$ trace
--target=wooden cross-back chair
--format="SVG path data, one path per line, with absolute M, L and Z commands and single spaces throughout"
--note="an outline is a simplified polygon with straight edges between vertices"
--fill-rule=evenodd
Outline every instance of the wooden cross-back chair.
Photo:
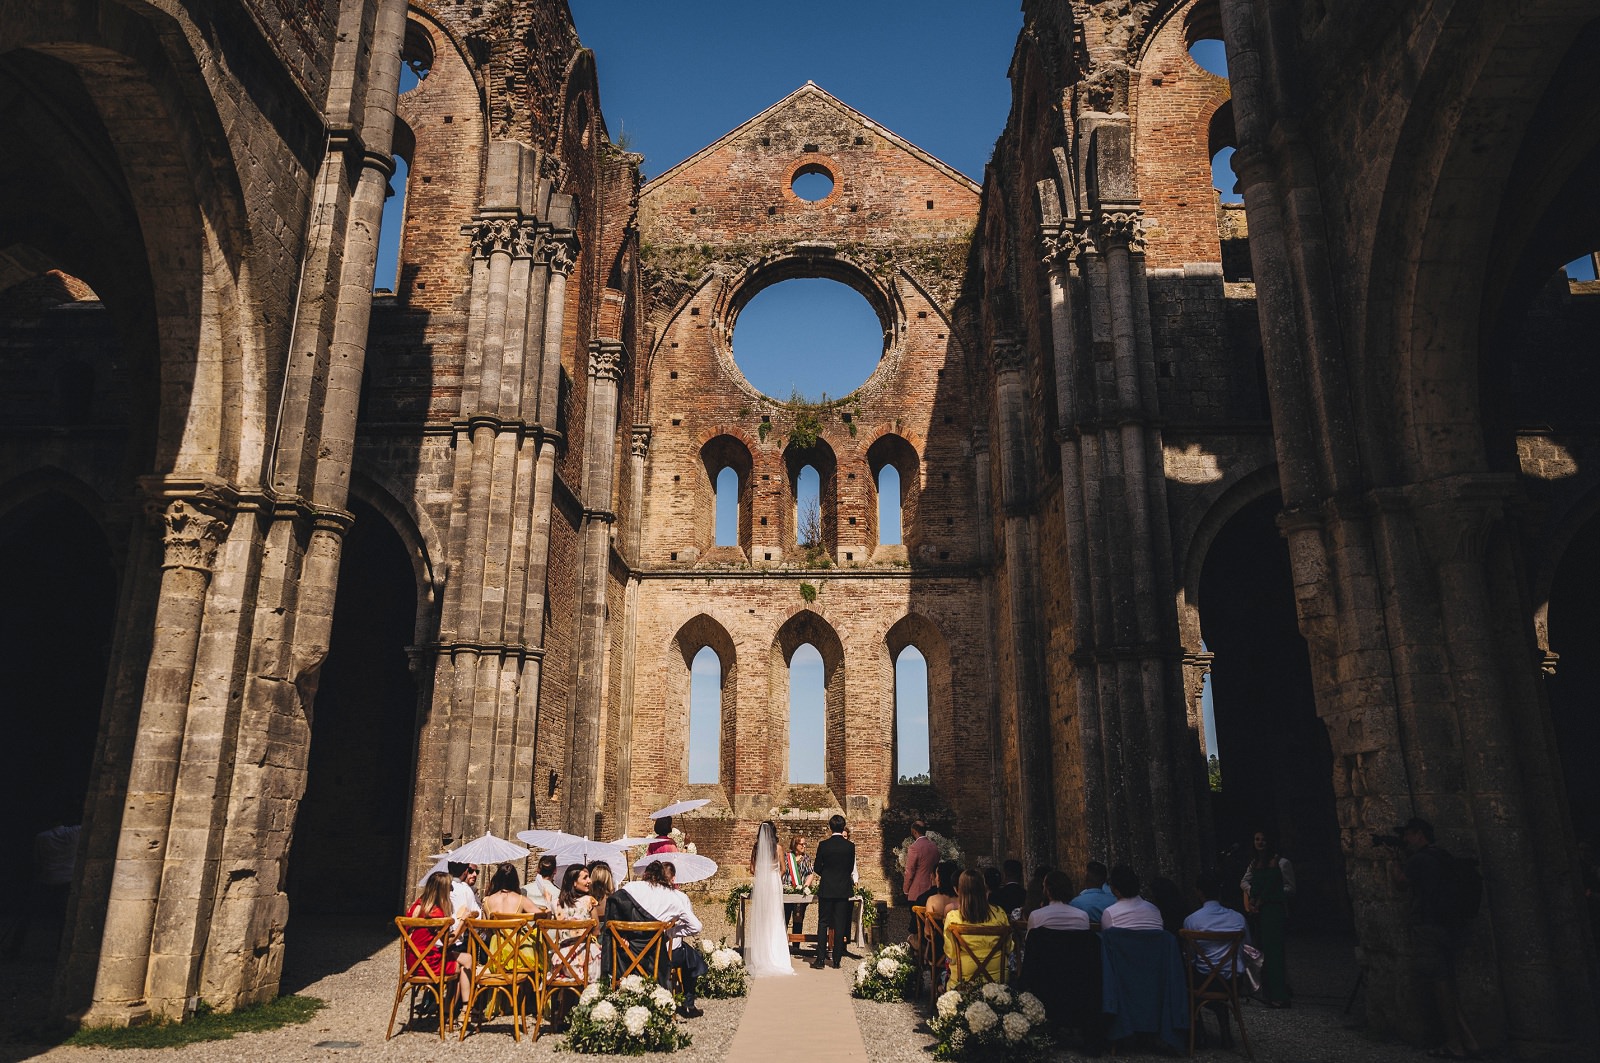
M 1242 1043 L 1248 1058 L 1253 1059 L 1239 1001 L 1238 984 L 1244 973 L 1240 955 L 1244 941 L 1244 931 L 1203 931 L 1183 929 L 1178 934 L 1180 947 L 1183 952 L 1189 1003 L 1189 1055 L 1194 1055 L 1195 1040 L 1201 1009 L 1208 1003 L 1228 1003 L 1239 1029 Z M 1206 944 L 1225 945 L 1225 952 L 1215 960 L 1206 954 Z
M 401 916 L 394 919 L 400 938 L 400 970 L 391 1014 L 385 1040 L 391 1039 L 400 1001 L 410 991 L 411 996 L 405 1028 L 414 1020 L 418 993 L 433 997 L 437 1007 L 440 1039 L 444 1040 L 448 1014 L 447 1005 L 449 1001 L 454 974 L 448 961 L 448 948 L 452 940 L 451 928 L 455 925 L 452 918 L 417 918 Z
M 519 1041 L 525 1022 L 527 997 L 534 999 L 534 1040 L 538 1037 L 542 1012 L 539 1007 L 538 984 L 541 967 L 540 952 L 533 915 L 470 918 L 465 922 L 470 961 L 469 986 L 459 1037 L 464 1039 L 481 994 L 488 993 L 491 1006 L 501 996 L 508 1001 L 513 1023 L 514 1039 Z
M 974 982 L 980 984 L 990 982 L 1005 983 L 1007 975 L 1005 949 L 1012 932 L 1010 926 L 967 925 L 959 923 L 947 928 L 956 946 L 956 953 L 947 957 L 952 987 L 957 984 L 963 957 L 971 960 L 975 966 L 973 973 L 961 982 Z M 989 972 L 988 963 L 998 957 L 999 978 Z M 982 947 L 981 955 L 973 946 Z
M 614 987 L 631 973 L 653 982 L 659 982 L 665 951 L 665 936 L 672 924 L 664 921 L 631 921 L 607 920 L 604 946 L 610 952 L 610 985 Z
M 590 947 L 595 941 L 597 921 L 592 919 L 572 920 L 538 917 L 536 924 L 543 963 L 543 971 L 537 987 L 537 1013 L 540 1019 L 549 1014 L 549 1001 L 556 992 L 565 990 L 580 994 L 591 980 L 590 973 L 592 958 Z

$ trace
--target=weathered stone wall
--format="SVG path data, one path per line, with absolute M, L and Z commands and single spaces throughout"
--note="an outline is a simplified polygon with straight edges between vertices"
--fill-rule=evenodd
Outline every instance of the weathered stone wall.
M 878 858 L 883 820 L 892 795 L 893 671 L 890 655 L 910 640 L 929 658 L 932 774 L 939 798 L 949 803 L 969 852 L 990 852 L 989 790 L 977 782 L 993 775 L 985 705 L 989 696 L 985 594 L 976 546 L 968 361 L 949 321 L 974 218 L 976 192 L 971 182 L 809 84 L 647 185 L 640 199 L 640 231 L 651 300 L 651 346 L 639 386 L 642 417 L 650 427 L 643 485 L 635 639 L 629 808 L 635 818 L 691 789 L 714 799 L 713 814 L 734 821 L 697 844 L 737 872 L 759 822 L 775 807 L 840 808 L 855 827 L 864 877 L 880 891 L 886 884 Z M 871 302 L 885 325 L 885 354 L 866 384 L 826 406 L 791 406 L 752 388 L 734 363 L 730 339 L 739 308 L 764 285 L 793 276 L 825 276 L 850 284 Z M 787 773 L 787 655 L 806 639 L 820 640 L 828 679 L 828 785 L 790 788 Z M 723 701 L 723 783 L 718 786 L 687 786 L 688 662 L 703 644 L 737 657 Z M 824 544 L 809 557 L 797 544 L 793 478 L 807 461 L 823 475 Z M 876 471 L 890 460 L 902 468 L 903 546 L 877 543 Z M 740 475 L 740 546 L 713 547 L 714 475 L 727 464 Z M 834 180 L 831 194 L 811 203 L 795 196 L 790 183 L 801 170 L 823 170 Z

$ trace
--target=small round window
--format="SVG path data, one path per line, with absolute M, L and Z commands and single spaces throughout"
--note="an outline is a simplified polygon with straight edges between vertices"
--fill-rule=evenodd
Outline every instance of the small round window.
M 797 197 L 808 202 L 816 202 L 825 198 L 833 191 L 834 179 L 828 169 L 818 164 L 808 164 L 797 171 L 791 183 L 791 188 Z

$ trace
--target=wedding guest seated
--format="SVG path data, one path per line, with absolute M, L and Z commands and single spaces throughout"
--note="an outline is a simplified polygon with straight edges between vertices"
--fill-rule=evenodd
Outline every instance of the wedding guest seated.
M 520 879 L 514 863 L 504 862 L 497 866 L 491 879 L 490 890 L 483 898 L 482 907 L 484 916 L 490 918 L 536 915 L 541 911 L 521 892 Z M 539 965 L 538 948 L 531 938 L 513 956 L 513 951 L 503 938 L 497 938 L 489 961 L 502 970 L 510 969 L 514 964 L 526 970 L 536 970 Z M 492 1017 L 498 1000 L 491 996 L 486 1014 Z
M 662 853 L 679 851 L 676 842 L 670 837 L 673 827 L 673 821 L 671 816 L 655 819 L 654 824 L 655 837 L 648 843 L 647 855 L 656 855 Z
M 474 864 L 447 862 L 447 868 L 452 879 L 450 891 L 452 910 L 451 914 L 459 920 L 480 915 L 481 909 L 474 888 L 479 875 L 479 867 Z M 464 963 L 468 946 L 463 932 L 459 932 L 451 947 L 452 957 Z
M 940 862 L 935 871 L 937 885 L 935 891 L 928 898 L 925 904 L 929 915 L 942 925 L 947 915 L 958 903 L 958 884 L 961 873 L 960 865 L 955 861 L 949 860 Z
M 537 908 L 546 913 L 553 912 L 559 900 L 559 890 L 553 881 L 557 865 L 556 858 L 552 855 L 547 854 L 540 857 L 534 878 L 523 890 Z
M 678 1009 L 678 1015 L 688 1018 L 698 1017 L 704 1013 L 696 1005 L 696 988 L 698 980 L 708 970 L 700 949 L 688 943 L 688 938 L 699 933 L 703 928 L 687 896 L 670 884 L 662 861 L 654 861 L 645 868 L 642 879 L 626 883 L 618 894 L 627 894 L 656 921 L 670 922 L 671 966 L 682 971 L 684 1002 Z
M 451 895 L 455 879 L 447 871 L 438 871 L 429 876 L 419 898 L 408 907 L 405 914 L 407 918 L 441 919 L 453 916 Z M 458 976 L 456 1000 L 464 1000 L 469 988 L 469 965 L 459 962 L 453 948 L 448 956 L 444 955 L 434 931 L 426 928 L 419 928 L 411 932 L 411 939 L 419 949 L 426 949 L 423 962 L 429 972 L 438 972 L 440 963 L 444 962 L 444 974 Z M 453 940 L 461 931 L 466 914 L 455 916 L 455 922 L 445 940 Z
M 1196 888 L 1202 900 L 1202 905 L 1183 921 L 1183 929 L 1207 932 L 1245 932 L 1248 943 L 1247 923 L 1242 914 L 1221 904 L 1222 878 L 1217 872 L 1204 872 L 1197 877 Z M 1203 942 L 1195 962 L 1198 970 L 1207 971 L 1219 968 L 1228 952 L 1228 944 L 1219 942 Z M 1225 972 L 1230 979 L 1244 969 L 1242 952 L 1235 956 L 1233 972 Z
M 610 898 L 615 892 L 613 874 L 609 865 L 604 860 L 595 860 L 588 865 L 589 878 L 589 895 L 593 902 L 591 917 L 603 921 L 606 917 L 605 912 Z
M 1065 872 L 1051 871 L 1046 874 L 1043 884 L 1043 894 L 1044 904 L 1029 914 L 1027 922 L 1030 937 L 1035 929 L 1049 929 L 1086 931 L 1091 930 L 1088 914 L 1068 903 L 1071 893 L 1070 883 Z
M 499 918 L 520 915 L 537 915 L 541 911 L 521 890 L 520 878 L 514 863 L 504 862 L 497 866 L 491 880 L 489 892 L 483 897 L 482 908 L 485 916 Z
M 595 914 L 596 901 L 590 896 L 591 876 L 589 870 L 583 865 L 572 865 L 566 869 L 554 914 L 556 918 L 564 920 L 587 920 L 597 918 Z M 589 945 L 590 958 L 588 968 L 589 981 L 598 979 L 600 964 L 600 943 L 597 934 Z M 561 940 L 560 945 L 569 945 L 583 934 L 570 934 Z
M 1026 889 L 1022 883 L 1023 873 L 1023 866 L 1020 861 L 1013 859 L 1006 859 L 1002 866 L 1003 878 L 1001 885 L 996 889 L 991 890 L 990 901 L 1009 915 L 1020 912 L 1026 902 Z
M 1222 877 L 1214 872 L 1204 872 L 1197 877 L 1196 887 L 1203 904 L 1184 920 L 1184 929 L 1204 932 L 1243 933 L 1248 941 L 1247 925 L 1244 915 L 1222 905 L 1219 900 L 1222 888 Z M 1230 947 L 1226 942 L 1196 942 L 1195 969 L 1205 976 L 1216 970 L 1229 982 L 1243 971 L 1243 951 L 1236 952 L 1231 971 L 1223 968 Z M 1207 1007 L 1217 1019 L 1220 1045 L 1226 1049 L 1232 1046 L 1228 1003 L 1224 1001 L 1208 1001 Z
M 1100 921 L 1102 930 L 1114 928 L 1125 929 L 1165 929 L 1160 909 L 1140 896 L 1141 882 L 1136 872 L 1126 865 L 1118 865 L 1111 869 L 1108 882 L 1117 900 L 1103 911 Z
M 1097 861 L 1091 861 L 1086 865 L 1085 876 L 1086 887 L 1074 898 L 1069 902 L 1072 906 L 1084 911 L 1092 922 L 1098 923 L 1104 910 L 1117 900 L 1106 883 L 1107 877 L 1106 865 Z
M 944 949 L 950 964 L 950 983 L 952 987 L 976 975 L 978 961 L 986 960 L 984 968 L 991 980 L 1001 981 L 1010 944 L 1009 933 L 1002 948 L 989 955 L 988 943 L 977 943 L 973 951 L 977 953 L 976 958 L 959 949 L 951 931 L 953 927 L 1001 927 L 1009 929 L 1010 921 L 1006 912 L 989 902 L 987 889 L 983 878 L 974 871 L 961 872 L 958 884 L 958 903 L 945 917 Z
M 942 926 L 946 916 L 957 904 L 957 890 L 960 868 L 956 861 L 940 861 L 934 869 L 935 885 L 921 903 L 936 925 Z M 913 921 L 907 943 L 914 949 L 920 948 L 921 938 L 918 925 Z M 936 957 L 943 958 L 942 935 L 934 937 Z

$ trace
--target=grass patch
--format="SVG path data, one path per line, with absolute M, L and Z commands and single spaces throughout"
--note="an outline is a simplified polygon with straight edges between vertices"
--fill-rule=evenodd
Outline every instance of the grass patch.
M 264 1031 L 306 1022 L 327 1004 L 323 1000 L 309 996 L 287 995 L 263 1004 L 225 1013 L 214 1012 L 204 1007 L 186 1022 L 159 1020 L 141 1026 L 127 1027 L 96 1026 L 80 1028 L 64 1041 L 67 1045 L 119 1049 L 176 1047 L 192 1043 L 231 1039 L 235 1034 Z

